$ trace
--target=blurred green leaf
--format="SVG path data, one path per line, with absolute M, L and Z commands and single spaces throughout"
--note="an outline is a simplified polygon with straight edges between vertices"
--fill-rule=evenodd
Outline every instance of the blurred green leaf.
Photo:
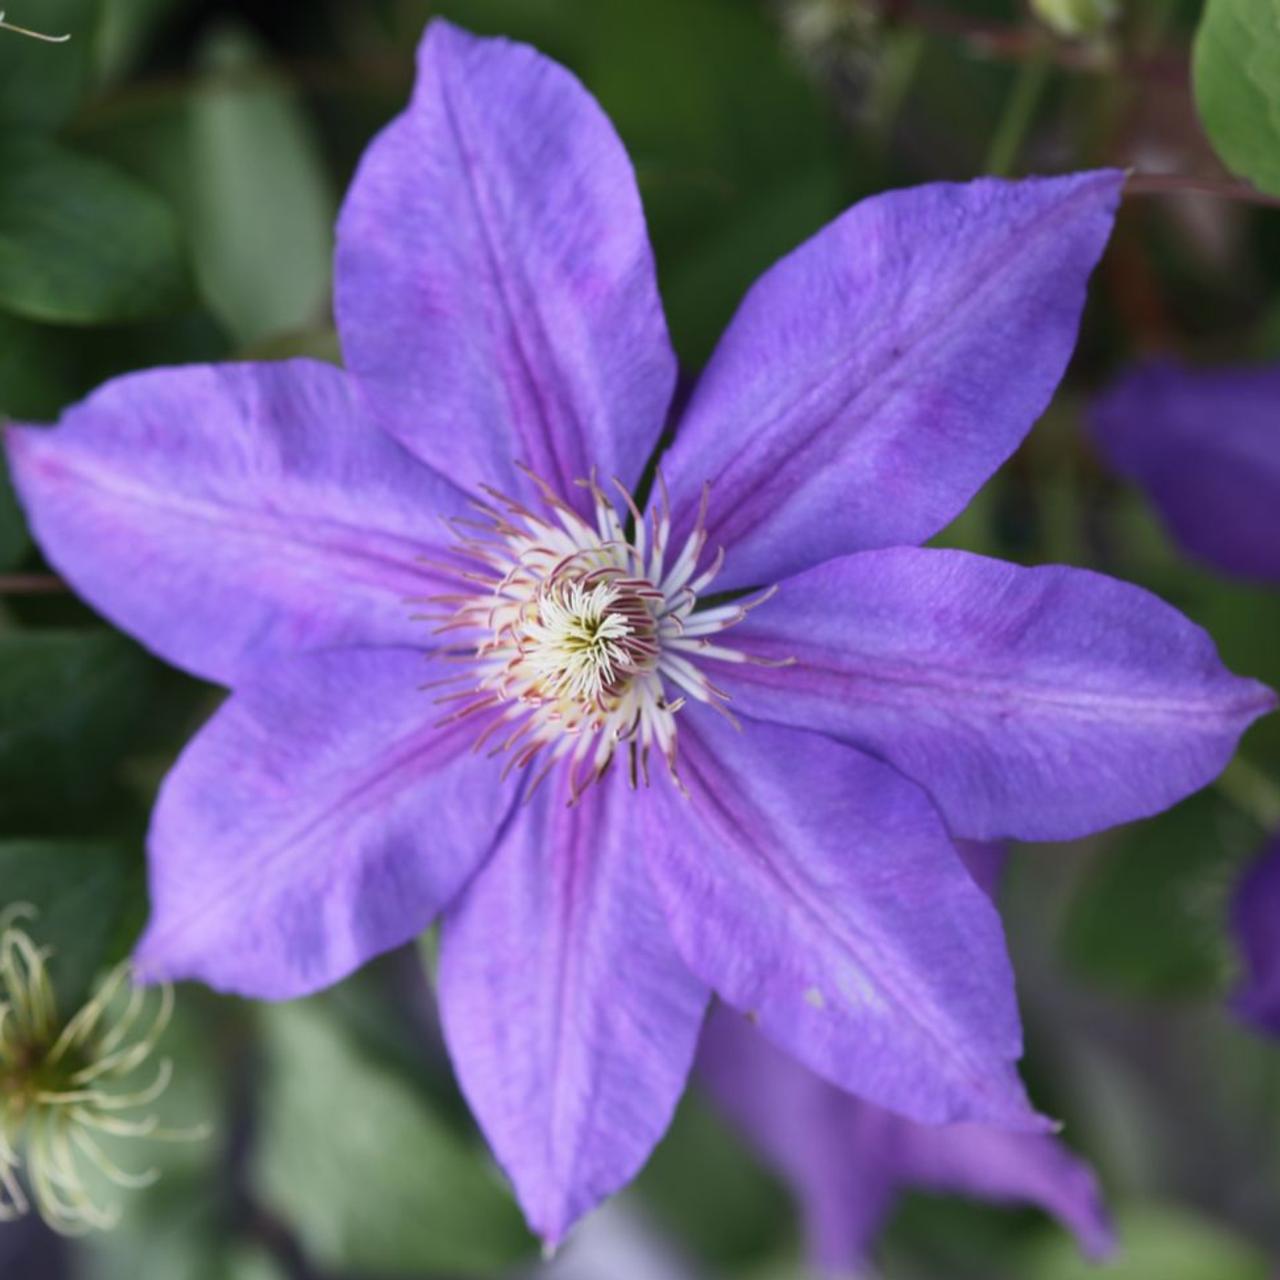
M 186 296 L 187 281 L 175 220 L 165 203 L 147 189 L 107 164 L 29 137 L 0 138 L 0 308 L 34 319 L 67 324 L 85 324 L 136 319 L 176 309 Z
M 1208 0 L 1196 35 L 1193 54 L 1193 83 L 1197 109 L 1213 144 L 1227 166 L 1267 192 L 1280 195 L 1280 0 Z
M 115 631 L 96 630 L 36 630 L 0 634 L 0 815 L 9 819 L 41 811 L 88 805 L 107 795 L 114 780 L 114 769 L 148 706 L 150 666 L 143 652 Z
M 1060 1236 L 1033 1254 L 1022 1274 L 1028 1280 L 1097 1280 L 1104 1275 L 1110 1280 L 1267 1280 L 1272 1273 L 1265 1257 L 1247 1242 L 1206 1220 L 1168 1206 L 1145 1206 L 1126 1209 L 1118 1215 L 1119 1254 L 1104 1271 L 1082 1258 L 1070 1237 Z
M 53 949 L 49 964 L 62 1016 L 70 1015 L 79 1005 L 97 971 L 119 959 L 121 926 L 132 914 L 141 885 L 134 858 L 120 846 L 102 843 L 58 841 L 0 840 L 0 907 L 23 902 L 37 909 L 36 919 L 21 924 L 38 944 Z
M 53 418 L 73 394 L 75 360 L 64 333 L 0 312 L 0 416 L 39 421 Z
M 0 571 L 12 569 L 21 563 L 30 545 L 30 541 L 24 518 L 18 504 L 8 470 L 7 461 L 0 459 Z
M 777 1180 L 765 1171 L 736 1134 L 695 1094 L 687 1094 L 680 1104 L 671 1127 L 636 1180 L 635 1189 L 661 1221 L 706 1260 L 735 1271 L 747 1261 L 782 1247 L 793 1234 L 793 1211 Z
M 209 43 L 204 53 L 211 73 L 191 97 L 189 165 L 192 229 L 201 288 L 215 312 L 241 345 L 257 342 L 269 336 L 312 327 L 326 320 L 335 202 L 308 120 L 291 92 L 262 69 L 253 42 L 234 31 L 225 31 Z
M 1156 818 L 1120 829 L 1094 860 L 1072 904 L 1063 933 L 1063 948 L 1072 968 L 1092 980 L 1146 996 L 1171 996 L 1217 990 L 1229 967 L 1229 944 L 1223 929 L 1229 898 L 1239 870 L 1258 843 L 1258 829 L 1214 792 L 1206 790 Z
M 270 1068 L 260 1100 L 261 1128 L 253 1156 L 252 1179 L 261 1202 L 288 1222 L 311 1257 L 322 1265 L 404 1275 L 429 1270 L 475 1274 L 507 1264 L 530 1252 L 531 1244 L 513 1200 L 477 1143 L 465 1143 L 434 1115 L 426 1099 L 399 1075 L 364 1055 L 327 1017 L 321 1004 L 314 1001 L 265 1007 L 261 1011 Z
M 52 128 L 71 115 L 88 87 L 100 0 L 41 0 L 37 3 L 11 0 L 4 7 L 8 21 L 51 36 L 71 35 L 69 42 L 51 45 L 0 30 L 0 123 L 6 136 L 18 128 Z

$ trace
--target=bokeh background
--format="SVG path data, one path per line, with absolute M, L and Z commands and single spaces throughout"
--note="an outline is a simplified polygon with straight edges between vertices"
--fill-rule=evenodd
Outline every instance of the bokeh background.
M 1168 540 L 1143 497 L 1107 473 L 1084 431 L 1092 396 L 1137 357 L 1161 352 L 1208 364 L 1280 358 L 1280 209 L 1221 168 L 1196 118 L 1187 67 L 1199 0 L 1126 0 L 1091 38 L 1068 38 L 1041 19 L 1090 5 L 906 0 L 314 0 L 293 4 L 168 0 L 12 0 L 9 19 L 73 39 L 50 47 L 0 32 L 0 412 L 44 422 L 109 375 L 154 364 L 306 354 L 338 359 L 329 305 L 333 215 L 362 148 L 409 94 L 414 46 L 428 17 L 442 12 L 474 30 L 526 38 L 576 71 L 612 116 L 637 165 L 676 346 L 692 376 L 746 287 L 764 267 L 863 194 L 922 181 L 1124 164 L 1138 172 L 1093 287 L 1076 358 L 1060 394 L 1028 442 L 940 541 L 1030 564 L 1053 561 L 1095 567 L 1153 588 L 1213 632 L 1230 667 L 1280 686 L 1280 597 L 1190 563 Z M 178 1071 L 161 1109 L 174 1124 L 211 1123 L 213 1138 L 146 1151 L 166 1177 L 132 1199 L 118 1231 L 65 1243 L 34 1221 L 0 1227 L 0 1275 L 7 1280 L 203 1280 L 469 1275 L 628 1280 L 726 1276 L 786 1280 L 806 1274 L 794 1205 L 694 1091 L 636 1185 L 584 1226 L 546 1273 L 453 1085 L 431 1010 L 429 937 L 312 1001 L 266 1008 L 183 988 L 166 1047 Z M 1246 1032 L 1225 1008 L 1238 964 L 1225 925 L 1234 882 L 1280 819 L 1280 722 L 1252 730 L 1237 761 L 1216 785 L 1162 816 L 1079 844 L 1015 849 L 1001 899 L 1019 976 L 1032 1096 L 1099 1171 L 1121 1232 L 1116 1280 L 1266 1280 L 1280 1274 L 1280 1046 Z M 142 837 L 155 784 L 220 695 L 157 664 L 48 580 L 6 486 L 0 493 L 0 901 L 36 904 L 40 940 L 57 949 L 59 994 L 68 1012 L 95 970 L 125 954 L 146 912 Z M 894 1280 L 1068 1280 L 1091 1273 L 1068 1236 L 1042 1215 L 917 1194 L 905 1199 L 877 1248 L 877 1273 Z

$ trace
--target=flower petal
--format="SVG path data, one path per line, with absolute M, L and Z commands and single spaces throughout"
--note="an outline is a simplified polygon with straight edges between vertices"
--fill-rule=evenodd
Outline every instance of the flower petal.
M 712 1012 L 699 1047 L 698 1074 L 716 1102 L 790 1184 L 804 1212 L 810 1251 L 816 1264 L 839 1273 L 856 1270 L 865 1260 L 899 1193 L 913 1188 L 962 1193 L 1001 1203 L 1034 1203 L 1043 1207 L 1076 1233 L 1083 1251 L 1093 1259 L 1107 1256 L 1114 1242 L 1095 1178 L 1087 1166 L 1053 1138 L 978 1125 L 923 1126 L 874 1106 L 835 1088 L 770 1044 L 739 1015 L 721 1006 Z
M 1035 1204 L 1050 1213 L 1075 1234 L 1082 1252 L 1091 1259 L 1103 1260 L 1115 1250 L 1115 1240 L 1097 1181 L 1090 1167 L 1056 1139 L 1042 1135 L 1014 1133 L 990 1126 L 969 1124 L 930 1128 L 898 1120 L 899 1132 L 894 1139 L 902 1182 L 912 1186 L 944 1192 L 956 1192 L 1002 1204 Z
M 346 375 L 328 365 L 298 359 L 286 363 L 163 369 L 117 378 L 68 411 L 56 429 L 13 427 L 5 433 L 15 481 L 37 540 L 49 561 L 94 607 L 168 661 L 205 678 L 229 684 L 246 656 L 344 642 L 409 644 L 428 634 L 407 599 L 441 589 L 418 561 L 433 549 L 437 513 L 460 509 L 460 494 L 366 421 Z
M 1245 974 L 1232 1000 L 1238 1014 L 1264 1031 L 1280 1035 L 1280 839 L 1276 839 L 1246 874 L 1237 890 L 1232 909 L 1233 930 L 1243 956 Z
M 632 828 L 640 796 L 628 792 L 621 768 L 568 808 L 564 778 L 548 784 L 516 815 L 497 853 L 445 919 L 440 964 L 440 1001 L 447 1042 L 465 1095 L 514 1186 L 530 1226 L 550 1244 L 556 1244 L 577 1219 L 632 1178 L 666 1129 L 690 1069 L 707 999 L 707 991 L 686 969 L 672 944 L 649 883 Z
M 293 657 L 241 686 L 190 744 L 163 784 L 152 821 L 149 844 L 152 917 L 135 957 L 145 979 L 197 978 L 218 989 L 266 999 L 290 998 L 327 986 L 379 952 L 401 944 L 424 930 L 486 857 L 517 794 L 492 760 L 470 750 L 479 729 L 471 719 L 436 728 L 437 710 L 420 687 L 429 669 L 419 651 L 350 649 Z
M 488 483 L 513 494 L 523 487 L 512 460 L 530 466 L 568 500 L 580 501 L 573 482 L 597 469 L 603 482 L 615 475 L 632 486 L 661 432 L 676 374 L 634 175 L 620 140 L 594 100 L 566 70 L 528 47 L 497 39 L 477 39 L 437 19 L 422 42 L 413 104 L 368 148 L 344 205 L 338 227 L 337 312 L 346 358 L 385 423 L 410 447 L 468 488 Z
M 1280 380 L 1280 366 L 1247 369 L 1189 370 L 1167 361 L 1132 371 L 1099 400 L 1093 418 L 1094 437 L 1115 468 L 1146 490 L 1177 539 L 1191 552 L 1232 573 L 1280 581 Z
M 1145 590 L 1091 572 L 1057 566 L 1023 568 L 958 551 L 899 548 L 845 557 L 796 576 L 734 631 L 734 646 L 762 656 L 795 658 L 794 667 L 726 667 L 720 676 L 745 714 L 831 734 L 891 763 L 930 792 L 956 835 L 973 838 L 1064 839 L 1157 812 L 1211 781 L 1228 762 L 1245 727 L 1276 704 L 1270 689 L 1226 672 L 1207 633 Z
M 1022 1049 L 1011 973 L 998 917 L 957 856 L 941 822 L 921 791 L 885 766 L 828 738 L 749 721 L 740 733 L 701 704 L 680 711 L 679 761 L 687 798 L 665 777 L 654 781 L 644 839 L 654 880 L 677 945 L 691 968 L 728 1002 L 753 1015 L 766 1035 L 838 1086 L 930 1123 L 978 1118 L 1021 1128 L 1037 1128 L 1012 1065 Z
M 664 465 L 678 527 L 687 527 L 704 483 L 710 483 L 709 539 L 730 553 L 719 588 L 767 584 L 834 556 L 881 546 L 921 543 L 950 521 L 1019 443 L 1049 402 L 1074 347 L 1087 279 L 1108 238 L 1124 175 L 1101 171 L 1059 178 L 930 185 L 865 199 L 772 268 L 749 292 L 701 378 Z

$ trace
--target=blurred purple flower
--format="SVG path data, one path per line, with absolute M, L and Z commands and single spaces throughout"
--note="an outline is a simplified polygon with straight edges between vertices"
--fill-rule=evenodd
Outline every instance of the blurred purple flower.
M 1242 879 L 1233 901 L 1232 922 L 1244 961 L 1244 975 L 1231 1003 L 1239 1015 L 1263 1031 L 1280 1036 L 1280 838 L 1276 838 Z
M 1280 367 L 1188 369 L 1168 360 L 1139 367 L 1123 376 L 1100 398 L 1094 413 L 1094 437 L 1112 465 L 1148 493 L 1176 540 L 1190 552 L 1226 572 L 1280 582 Z
M 149 836 L 153 916 L 136 958 L 145 971 L 272 999 L 320 988 L 443 916 L 439 979 L 443 1025 L 461 1083 L 534 1228 L 550 1241 L 635 1172 L 665 1128 L 688 1073 L 711 989 L 828 1081 L 925 1122 L 977 1121 L 1038 1129 L 1015 1074 L 1021 1035 L 998 917 L 957 860 L 949 835 L 1067 837 L 1158 810 L 1212 779 L 1272 695 L 1224 671 L 1207 635 L 1148 593 L 1083 571 L 1015 566 L 915 545 L 946 524 L 1020 441 L 1052 395 L 1074 343 L 1087 277 L 1108 238 L 1121 174 L 924 187 L 862 201 L 767 273 L 744 300 L 680 419 L 647 520 L 629 506 L 669 409 L 676 374 L 632 170 L 600 108 L 565 70 L 529 49 L 434 22 L 424 41 L 413 103 L 365 153 L 338 225 L 337 318 L 350 375 L 310 361 L 159 370 L 115 380 L 66 414 L 57 430 L 9 430 L 9 457 L 33 528 L 49 560 L 104 614 L 174 664 L 235 689 L 165 780 Z M 419 686 L 442 681 L 443 720 Z M 731 693 L 744 726 L 716 714 Z
M 697 1061 L 698 1073 L 717 1105 L 789 1185 L 801 1207 L 809 1255 L 816 1266 L 837 1274 L 859 1273 L 900 1194 L 911 1189 L 961 1193 L 1003 1204 L 1038 1204 L 1076 1233 L 1082 1250 L 1092 1259 L 1106 1258 L 1115 1244 L 1093 1172 L 1055 1138 L 978 1124 L 923 1126 L 840 1091 L 773 1046 L 738 1013 L 718 1005 L 708 1019 Z
M 1124 375 L 1099 399 L 1092 423 L 1099 447 L 1117 469 L 1138 484 L 1153 501 L 1176 540 L 1190 552 L 1225 572 L 1280 583 L 1280 366 L 1194 369 L 1166 361 L 1138 367 Z M 1280 842 L 1243 876 L 1233 904 L 1233 928 L 1244 958 L 1245 976 L 1233 1002 L 1238 1014 L 1267 1032 L 1280 1033 Z
M 840 1274 L 860 1272 L 900 1193 L 912 1188 L 963 1193 L 1001 1203 L 1037 1203 L 1076 1233 L 1085 1255 L 1098 1260 L 1110 1254 L 1115 1242 L 1095 1178 L 1089 1168 L 1054 1138 L 975 1124 L 923 1126 L 840 1091 L 774 1047 L 738 1013 L 716 1005 L 704 1029 L 697 1060 L 698 1075 L 720 1109 L 737 1125 L 764 1159 L 788 1182 L 802 1209 L 809 1254 L 818 1267 Z M 996 842 L 964 842 L 956 848 L 980 889 L 994 900 L 1007 849 Z

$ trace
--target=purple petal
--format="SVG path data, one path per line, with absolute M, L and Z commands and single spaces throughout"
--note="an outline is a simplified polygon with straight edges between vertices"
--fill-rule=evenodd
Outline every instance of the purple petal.
M 898 1120 L 899 1130 L 894 1145 L 898 1154 L 900 1178 L 904 1184 L 942 1192 L 956 1192 L 997 1203 L 1039 1205 L 1075 1233 L 1082 1252 L 1096 1261 L 1111 1255 L 1116 1243 L 1093 1171 L 1060 1142 L 1047 1136 L 1013 1133 L 989 1126 L 971 1124 L 930 1128 Z
M 750 290 L 696 389 L 664 466 L 679 524 L 687 524 L 704 483 L 710 482 L 709 537 L 730 553 L 719 588 L 768 584 L 834 556 L 863 549 L 922 542 L 950 521 L 1019 443 L 1050 401 L 1074 346 L 1087 280 L 1109 235 L 1124 175 L 1102 171 L 1059 178 L 929 185 L 863 200 L 774 267 Z
M 500 848 L 445 919 L 440 964 L 440 999 L 446 1037 L 463 1091 L 512 1183 L 529 1223 L 549 1244 L 556 1244 L 578 1218 L 632 1178 L 668 1126 L 692 1063 L 708 994 L 677 955 L 652 893 L 633 829 L 640 797 L 628 790 L 622 770 L 617 769 L 570 809 L 563 775 L 516 813 Z
M 1207 633 L 1144 590 L 1087 571 L 1053 566 L 1027 569 L 957 551 L 901 548 L 843 557 L 784 582 L 780 592 L 733 630 L 734 645 L 768 657 L 796 659 L 793 667 L 726 666 L 720 676 L 746 714 L 831 734 L 891 763 L 930 792 L 955 833 L 968 838 L 1068 839 L 1159 811 L 1211 781 L 1224 768 L 1246 726 L 1276 705 L 1270 689 L 1226 672 Z
M 512 494 L 523 486 L 512 460 L 524 462 L 568 499 L 577 499 L 573 482 L 593 472 L 633 485 L 663 426 L 676 375 L 634 176 L 621 142 L 594 100 L 566 70 L 527 47 L 502 40 L 479 40 L 440 20 L 431 23 L 420 50 L 418 82 L 411 105 L 367 150 L 346 201 L 338 226 L 337 311 L 346 359 L 385 423 L 410 447 L 468 488 L 490 483 Z
M 690 797 L 682 796 L 666 777 L 655 780 L 645 839 L 651 869 L 678 947 L 692 969 L 730 1003 L 757 1018 L 765 1034 L 835 1084 L 930 1123 L 979 1118 L 1022 1128 L 1037 1128 L 1012 1064 L 1022 1051 L 1013 984 L 998 916 L 959 860 L 935 811 L 919 790 L 884 765 L 824 737 L 748 721 L 740 732 L 699 704 L 680 711 L 680 771 Z
M 162 369 L 115 379 L 66 413 L 57 429 L 13 427 L 5 434 L 15 481 L 36 537 L 50 562 L 96 609 L 173 664 L 227 684 L 248 655 L 347 642 L 413 644 L 428 636 L 407 600 L 441 589 L 418 561 L 433 548 L 439 511 L 458 510 L 460 499 L 447 483 L 367 422 L 346 375 L 328 365 L 300 360 L 277 364 Z
M 709 1019 L 699 1048 L 698 1073 L 715 1100 L 792 1188 L 804 1213 L 811 1256 L 818 1265 L 840 1273 L 863 1264 L 899 1193 L 912 1188 L 961 1193 L 998 1202 L 1039 1204 L 1075 1232 L 1085 1253 L 1097 1259 L 1109 1254 L 1114 1242 L 1095 1179 L 1088 1167 L 1054 1139 L 980 1125 L 922 1126 L 842 1092 L 771 1045 L 740 1016 L 719 1006 Z
M 1264 1031 L 1280 1035 L 1280 839 L 1276 839 L 1242 880 L 1233 902 L 1232 925 L 1243 957 L 1245 973 L 1232 1002 L 1238 1014 Z
M 1280 580 L 1280 366 L 1248 369 L 1190 370 L 1168 362 L 1133 370 L 1099 400 L 1093 417 L 1094 437 L 1114 467 L 1148 493 L 1176 539 L 1194 554 L 1227 571 L 1257 578 Z
M 438 710 L 420 687 L 429 670 L 421 652 L 353 649 L 290 658 L 242 686 L 189 745 L 160 790 L 149 840 L 152 916 L 136 957 L 145 978 L 197 978 L 219 989 L 272 1000 L 296 996 L 331 984 L 375 954 L 412 939 L 451 900 L 487 854 L 517 792 L 491 760 L 470 750 L 481 727 L 470 720 L 437 729 Z

